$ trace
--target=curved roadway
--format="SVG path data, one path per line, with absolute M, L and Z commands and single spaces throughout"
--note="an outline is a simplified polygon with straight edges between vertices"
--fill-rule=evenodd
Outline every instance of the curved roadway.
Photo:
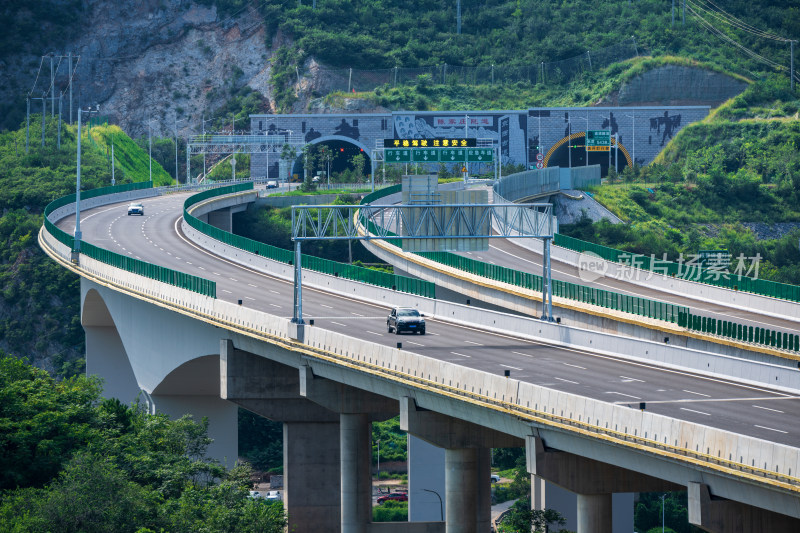
M 304 287 L 304 318 L 315 318 L 315 326 L 390 346 L 402 340 L 404 350 L 497 374 L 509 369 L 513 378 L 570 393 L 637 408 L 640 401 L 646 402 L 649 411 L 793 446 L 800 446 L 800 429 L 796 424 L 800 411 L 800 397 L 762 387 L 744 385 L 722 378 L 710 378 L 576 349 L 565 348 L 515 337 L 513 332 L 498 334 L 429 319 L 428 334 L 396 336 L 385 331 L 388 308 Z M 217 283 L 217 298 L 229 301 L 243 300 L 243 305 L 268 313 L 288 318 L 292 316 L 293 292 L 291 283 L 232 263 L 190 243 L 179 231 L 185 193 L 144 200 L 145 216 L 126 216 L 126 204 L 105 206 L 82 212 L 81 226 L 86 241 L 109 250 L 213 280 Z M 59 227 L 71 233 L 74 228 L 74 216 L 59 222 Z
M 559 261 L 551 256 L 551 266 L 553 279 L 653 300 L 689 307 L 692 313 L 720 320 L 737 322 L 748 326 L 759 327 L 795 334 L 800 328 L 800 322 L 763 314 L 756 310 L 746 310 L 726 305 L 722 302 L 710 302 L 685 295 L 666 292 L 657 288 L 631 284 L 624 280 L 608 277 L 603 277 L 593 281 L 587 281 L 580 278 L 578 268 L 571 264 Z M 518 240 L 513 239 L 489 238 L 489 250 L 481 252 L 452 252 L 459 255 L 480 261 L 538 275 L 542 275 L 542 258 L 540 254 L 518 244 Z M 397 193 L 381 199 L 381 203 L 389 204 L 400 202 L 401 195 Z M 443 190 L 456 188 L 443 186 Z

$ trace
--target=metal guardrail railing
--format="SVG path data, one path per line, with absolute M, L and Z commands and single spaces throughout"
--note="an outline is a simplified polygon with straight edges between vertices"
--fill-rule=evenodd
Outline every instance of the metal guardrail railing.
M 435 285 L 430 282 L 342 263 L 304 254 L 301 259 L 303 268 L 376 286 L 429 298 L 435 298 Z M 251 181 L 203 192 L 188 198 L 184 204 L 184 218 L 190 226 L 210 237 L 229 245 L 260 256 L 291 265 L 295 257 L 293 252 L 221 230 L 197 219 L 189 211 L 190 207 L 212 197 L 254 189 Z
M 114 267 L 161 282 L 202 294 L 216 299 L 216 285 L 213 281 L 181 272 L 107 250 L 81 240 L 81 254 Z M 75 249 L 75 242 L 74 237 L 56 226 L 48 217 L 54 210 L 76 202 L 75 193 L 55 200 L 46 206 L 44 213 L 44 227 L 57 240 L 71 249 Z M 84 200 L 112 194 L 148 189 L 152 189 L 152 182 L 141 182 L 81 191 L 81 196 Z
M 565 281 L 553 280 L 552 292 L 554 296 L 599 306 L 605 308 L 673 323 L 677 321 L 680 313 L 688 313 L 688 308 L 667 303 L 579 285 Z M 539 292 L 543 291 L 543 281 L 542 276 L 480 261 L 448 252 L 416 252 L 420 256 L 469 273 L 514 286 Z M 362 200 L 362 204 L 370 203 L 401 190 L 399 185 L 396 190 L 386 189 L 368 195 Z M 377 231 L 372 222 L 361 220 L 370 233 L 380 236 L 386 232 Z M 390 238 L 385 241 L 400 248 L 400 241 Z

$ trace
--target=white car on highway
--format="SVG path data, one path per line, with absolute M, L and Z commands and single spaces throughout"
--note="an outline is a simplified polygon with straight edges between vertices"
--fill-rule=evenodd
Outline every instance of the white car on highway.
M 143 216 L 144 212 L 143 208 L 143 204 L 138 202 L 134 202 L 129 204 L 127 211 L 128 216 L 136 214 L 137 215 Z

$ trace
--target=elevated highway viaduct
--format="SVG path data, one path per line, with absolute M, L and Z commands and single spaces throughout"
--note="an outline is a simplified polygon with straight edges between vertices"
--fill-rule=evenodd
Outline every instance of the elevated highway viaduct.
M 291 523 L 300 531 L 379 531 L 397 526 L 370 523 L 369 422 L 400 414 L 404 430 L 446 449 L 445 521 L 403 524 L 403 531 L 471 532 L 488 530 L 490 447 L 525 445 L 535 486 L 545 478 L 579 495 L 577 530 L 611 532 L 610 499 L 612 493 L 688 488 L 692 520 L 713 531 L 734 530 L 732 524 L 746 524 L 752 530 L 795 531 L 800 517 L 798 436 L 792 424 L 800 410 L 797 378 L 785 368 L 769 368 L 758 384 L 686 371 L 534 337 L 537 321 L 404 294 L 307 271 L 304 309 L 314 325 L 299 328 L 291 323 L 292 287 L 287 281 L 291 267 L 254 256 L 235 258 L 228 248 L 205 241 L 181 224 L 184 194 L 149 197 L 144 217 L 126 217 L 124 204 L 108 203 L 83 212 L 84 240 L 116 253 L 215 280 L 216 299 L 118 268 L 81 254 L 71 262 L 71 251 L 43 227 L 39 242 L 54 259 L 81 276 L 82 323 L 87 334 L 87 370 L 106 378 L 107 393 L 128 401 L 140 394 L 156 409 L 176 415 L 186 412 L 209 416 L 213 455 L 229 463 L 236 454 L 236 405 L 284 422 L 286 505 Z M 432 316 L 428 336 L 390 337 L 384 327 L 389 304 L 416 305 Z M 52 220 L 68 233 L 74 225 L 67 208 Z M 490 326 L 500 318 L 509 328 Z M 638 401 L 647 401 L 647 410 L 638 410 Z

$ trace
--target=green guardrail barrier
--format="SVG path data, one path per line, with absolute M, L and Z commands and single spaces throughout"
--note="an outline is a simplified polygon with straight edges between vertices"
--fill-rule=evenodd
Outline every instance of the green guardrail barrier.
M 727 288 L 791 301 L 800 301 L 800 286 L 747 277 L 747 276 L 700 268 L 698 265 L 683 264 L 623 251 L 609 247 L 592 243 L 556 233 L 553 244 L 579 252 L 591 252 L 606 260 L 651 271 L 679 278 Z
M 435 284 L 426 281 L 378 271 L 303 254 L 301 258 L 303 268 L 398 291 L 435 299 Z M 189 214 L 187 210 L 190 206 L 215 196 L 240 192 L 253 189 L 253 184 L 249 182 L 202 192 L 187 199 L 184 204 L 184 218 L 191 227 L 215 239 L 245 251 L 290 265 L 295 257 L 293 251 L 288 250 L 263 243 L 225 231 L 210 225 Z
M 676 323 L 681 327 L 732 339 L 793 351 L 800 351 L 800 335 L 744 325 L 728 321 L 693 315 L 687 307 L 631 296 L 557 280 L 553 280 L 553 295 L 642 316 Z M 418 255 L 482 277 L 541 292 L 543 280 L 541 276 L 475 260 L 447 252 L 426 252 Z M 623 253 L 615 249 L 556 234 L 556 244 L 573 249 L 571 246 L 586 245 L 584 251 L 591 251 L 608 260 L 615 261 L 619 258 L 611 253 Z M 365 196 L 361 203 L 370 203 L 380 198 L 400 191 L 400 185 Z M 374 224 L 361 218 L 370 232 L 376 233 Z M 401 247 L 401 239 L 385 239 L 391 244 Z
M 81 253 L 91 258 L 120 269 L 210 297 L 216 298 L 216 285 L 214 281 L 209 280 L 126 256 L 96 246 L 81 240 Z M 59 228 L 49 220 L 48 216 L 56 209 L 75 202 L 75 193 L 56 200 L 47 205 L 44 211 L 44 224 L 47 231 L 63 244 L 74 250 L 74 237 Z M 109 194 L 119 193 L 152 188 L 152 182 L 139 182 L 115 186 L 99 188 L 81 192 L 81 200 L 93 198 Z
M 689 312 L 686 307 L 579 285 L 569 282 L 552 280 L 552 295 L 650 318 L 676 323 L 679 313 Z M 515 286 L 541 292 L 543 284 L 542 276 L 476 260 L 448 252 L 424 252 L 417 255 L 469 273 Z M 380 198 L 400 191 L 401 186 L 397 185 L 368 195 L 362 200 L 362 204 L 370 203 Z M 374 224 L 363 219 L 361 223 L 366 223 L 368 230 L 376 234 Z M 389 243 L 399 247 L 402 242 L 398 239 L 386 239 Z
M 764 328 L 744 325 L 739 323 L 694 315 L 688 311 L 679 313 L 677 324 L 692 331 L 697 331 L 735 340 L 772 347 L 795 352 L 800 351 L 800 335 L 787 332 L 781 332 Z

